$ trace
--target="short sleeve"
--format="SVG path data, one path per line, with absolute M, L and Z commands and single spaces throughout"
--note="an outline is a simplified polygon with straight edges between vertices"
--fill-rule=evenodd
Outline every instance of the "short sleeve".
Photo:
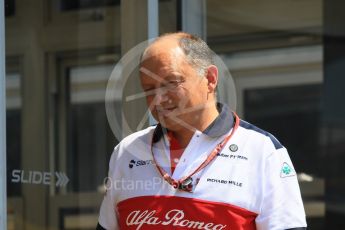
M 117 179 L 113 177 L 117 174 L 115 174 L 116 167 L 115 163 L 115 159 L 117 155 L 117 147 L 116 147 L 111 157 L 109 165 L 109 169 L 108 178 L 105 179 L 106 193 L 104 196 L 101 206 L 100 211 L 98 222 L 97 230 L 104 230 L 102 229 L 111 230 L 115 230 L 119 229 L 115 209 L 115 204 L 114 200 L 115 192 L 115 186 L 113 186 L 114 181 Z
M 264 164 L 263 174 L 262 202 L 259 214 L 256 219 L 256 225 L 258 230 L 263 230 L 300 229 L 304 229 L 306 226 L 306 218 L 296 173 L 286 149 L 282 147 L 270 154 L 267 158 Z

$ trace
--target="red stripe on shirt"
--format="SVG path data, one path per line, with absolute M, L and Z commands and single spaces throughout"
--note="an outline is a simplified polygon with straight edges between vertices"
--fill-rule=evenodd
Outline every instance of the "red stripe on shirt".
M 255 223 L 256 213 L 247 210 L 230 204 L 183 197 L 171 196 L 142 196 L 125 200 L 118 203 L 117 210 L 120 229 L 146 229 L 150 230 L 155 229 L 225 229 L 248 230 L 255 230 L 256 228 Z

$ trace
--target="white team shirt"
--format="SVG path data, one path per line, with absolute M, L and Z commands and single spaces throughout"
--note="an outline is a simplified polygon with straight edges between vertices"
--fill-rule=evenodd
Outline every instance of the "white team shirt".
M 163 179 L 155 166 L 150 148 L 154 136 L 156 140 L 153 150 L 156 161 L 166 172 L 171 172 L 170 163 L 169 142 L 165 141 L 165 135 L 158 132 L 160 127 L 150 127 L 126 137 L 115 148 L 110 160 L 109 167 L 108 189 L 101 206 L 99 220 L 99 229 L 218 229 L 254 230 L 303 229 L 306 225 L 306 219 L 296 174 L 286 149 L 270 134 L 246 122 L 241 120 L 238 128 L 222 150 L 208 166 L 193 176 L 194 189 L 192 193 L 175 189 Z M 231 132 L 234 117 L 226 106 L 219 105 L 220 115 L 204 132 L 196 131 L 187 147 L 184 151 L 171 177 L 177 180 L 192 173 L 207 157 L 210 152 Z

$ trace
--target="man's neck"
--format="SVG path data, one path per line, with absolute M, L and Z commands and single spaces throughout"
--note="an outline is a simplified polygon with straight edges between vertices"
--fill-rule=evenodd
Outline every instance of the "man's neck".
M 173 132 L 174 137 L 178 140 L 179 143 L 182 148 L 186 148 L 187 147 L 195 132 L 195 130 L 198 130 L 203 131 L 216 119 L 219 114 L 219 113 L 216 107 L 210 109 L 205 113 L 201 113 L 198 124 L 195 124 L 193 130 L 189 128 L 183 128 L 179 130 Z

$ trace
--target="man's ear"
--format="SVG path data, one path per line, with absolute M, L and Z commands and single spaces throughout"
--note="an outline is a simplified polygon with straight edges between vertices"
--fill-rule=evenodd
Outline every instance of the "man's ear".
M 218 81 L 218 68 L 214 65 L 210 65 L 207 69 L 206 80 L 207 78 L 208 83 L 208 87 L 209 93 L 214 93 L 216 89 Z

